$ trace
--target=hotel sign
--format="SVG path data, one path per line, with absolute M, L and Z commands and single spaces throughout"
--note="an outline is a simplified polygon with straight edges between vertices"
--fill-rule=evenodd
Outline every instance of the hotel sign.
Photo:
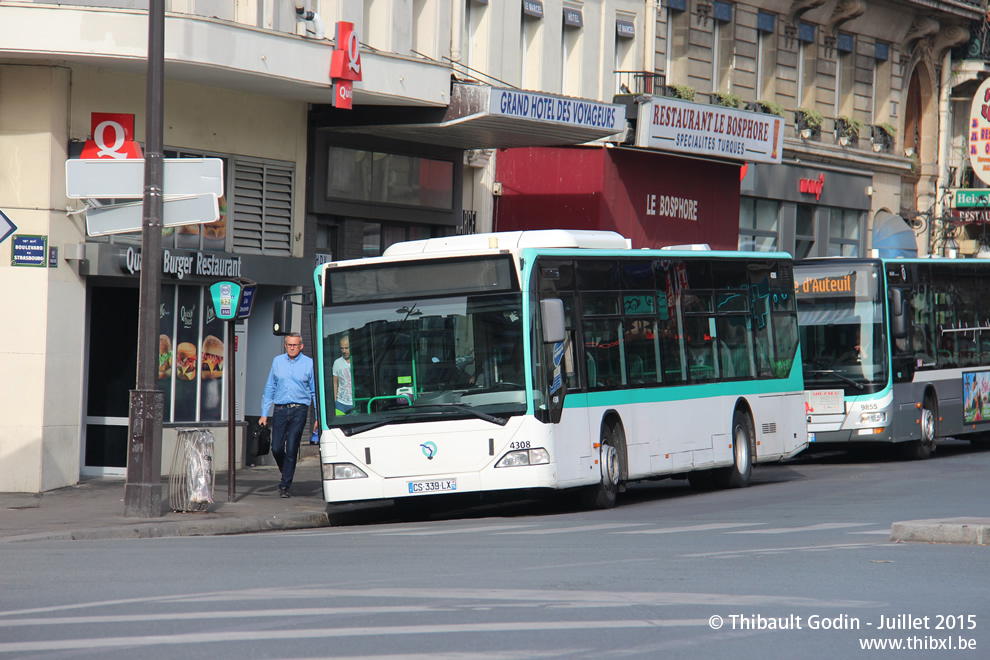
M 686 153 L 751 162 L 781 163 L 782 158 L 784 131 L 784 117 L 662 97 L 653 97 L 650 101 L 641 105 L 635 146 L 673 152 Z
M 625 128 L 625 106 L 618 104 L 609 104 L 570 97 L 559 96 L 502 88 L 492 88 L 490 98 L 489 115 L 540 121 L 555 124 L 605 129 L 617 134 Z

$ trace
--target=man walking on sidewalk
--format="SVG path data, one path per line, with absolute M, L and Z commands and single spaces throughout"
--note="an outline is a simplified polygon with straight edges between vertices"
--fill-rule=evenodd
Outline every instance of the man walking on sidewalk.
M 310 405 L 315 405 L 315 383 L 313 363 L 311 358 L 301 353 L 303 346 L 300 333 L 291 333 L 285 337 L 286 353 L 275 356 L 264 390 L 261 409 L 260 425 L 267 426 L 269 412 L 274 402 L 273 429 L 271 443 L 272 453 L 281 472 L 279 487 L 279 497 L 288 498 L 295 470 L 301 437 Z M 314 431 L 318 430 L 318 419 L 314 425 Z

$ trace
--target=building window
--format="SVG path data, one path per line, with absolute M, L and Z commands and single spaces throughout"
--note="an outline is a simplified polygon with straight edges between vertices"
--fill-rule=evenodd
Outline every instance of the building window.
M 667 2 L 667 18 L 665 66 L 666 84 L 681 83 L 688 84 L 688 62 L 690 27 L 690 13 L 684 9 L 682 4 Z
M 452 208 L 454 171 L 452 161 L 427 158 L 330 146 L 327 179 L 327 199 L 429 208 L 448 210 Z
M 812 252 L 815 242 L 815 224 L 816 206 L 800 204 L 796 208 L 795 239 L 795 245 L 794 252 L 792 256 L 796 259 L 803 259 L 812 256 Z
M 873 95 L 873 123 L 876 124 L 884 122 L 894 115 L 891 102 L 892 90 L 892 66 L 889 56 L 889 44 L 876 43 L 875 49 L 872 91 Z
M 731 80 L 730 76 L 733 66 L 734 44 L 734 26 L 732 20 L 732 4 L 715 0 L 713 14 L 714 14 L 713 55 L 712 59 L 713 67 L 712 79 L 713 91 L 728 93 L 731 92 Z
M 799 107 L 814 108 L 815 104 L 815 91 L 817 72 L 817 50 L 815 26 L 805 23 L 800 23 L 798 33 L 799 43 L 797 82 L 798 87 L 797 94 L 797 100 Z
M 851 116 L 855 110 L 854 103 L 855 65 L 854 41 L 851 35 L 839 34 L 837 41 L 836 92 L 834 111 L 834 116 L 846 115 Z
M 636 32 L 634 16 L 619 14 L 616 19 L 616 27 L 613 71 L 628 71 L 635 69 L 635 40 Z M 622 93 L 619 87 L 620 82 L 616 77 L 614 94 Z
M 543 5 L 532 0 L 525 0 L 521 18 L 520 79 L 520 87 L 524 89 L 539 89 L 541 53 L 543 25 Z
M 778 251 L 779 217 L 779 205 L 778 201 L 748 197 L 742 197 L 740 201 L 739 251 Z
M 773 101 L 775 96 L 776 79 L 777 49 L 774 16 L 763 12 L 758 12 L 757 74 L 756 89 L 757 100 L 761 99 Z
M 565 7 L 564 11 L 561 41 L 561 94 L 568 95 L 580 95 L 580 75 L 581 49 L 583 29 L 583 14 L 581 10 Z
M 855 257 L 859 255 L 861 213 L 854 210 L 831 208 L 829 212 L 829 247 L 828 252 L 829 256 L 836 256 Z

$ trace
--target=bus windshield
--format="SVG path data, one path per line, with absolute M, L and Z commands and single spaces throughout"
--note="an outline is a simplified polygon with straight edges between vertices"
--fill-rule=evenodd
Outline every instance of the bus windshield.
M 887 354 L 883 309 L 879 294 L 882 290 L 880 270 L 876 264 L 799 264 L 795 264 L 795 273 L 801 346 L 804 359 L 804 376 L 806 389 L 841 387 L 851 396 L 883 389 L 887 381 Z
M 504 426 L 509 415 L 526 413 L 526 380 L 523 355 L 522 295 L 515 292 L 460 296 L 428 297 L 332 306 L 323 310 L 323 349 L 328 367 L 323 375 L 327 407 L 335 406 L 335 416 L 326 416 L 329 427 L 341 427 L 345 433 L 358 433 L 391 423 L 418 422 L 451 417 L 476 418 Z M 350 359 L 344 359 L 345 346 Z

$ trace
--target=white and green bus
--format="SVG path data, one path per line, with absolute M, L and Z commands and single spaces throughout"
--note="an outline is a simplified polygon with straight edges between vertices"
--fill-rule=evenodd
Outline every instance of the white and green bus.
M 816 445 L 850 446 L 867 443 L 895 443 L 907 458 L 930 458 L 939 437 L 956 436 L 979 440 L 989 434 L 990 382 L 990 263 L 980 259 L 939 259 L 819 258 L 796 262 L 795 269 L 810 439 Z
M 381 257 L 324 264 L 315 273 L 321 409 L 338 412 L 324 415 L 321 445 L 324 497 L 329 502 L 407 498 L 440 493 L 476 493 L 522 489 L 579 489 L 588 507 L 611 507 L 627 482 L 667 477 L 689 477 L 695 483 L 723 487 L 747 486 L 754 463 L 778 461 L 806 448 L 807 437 L 792 265 L 789 255 L 724 252 L 695 249 L 632 250 L 628 240 L 612 232 L 546 230 L 446 237 L 395 244 Z M 349 343 L 351 397 L 335 406 L 334 363 L 343 382 L 341 344 Z

